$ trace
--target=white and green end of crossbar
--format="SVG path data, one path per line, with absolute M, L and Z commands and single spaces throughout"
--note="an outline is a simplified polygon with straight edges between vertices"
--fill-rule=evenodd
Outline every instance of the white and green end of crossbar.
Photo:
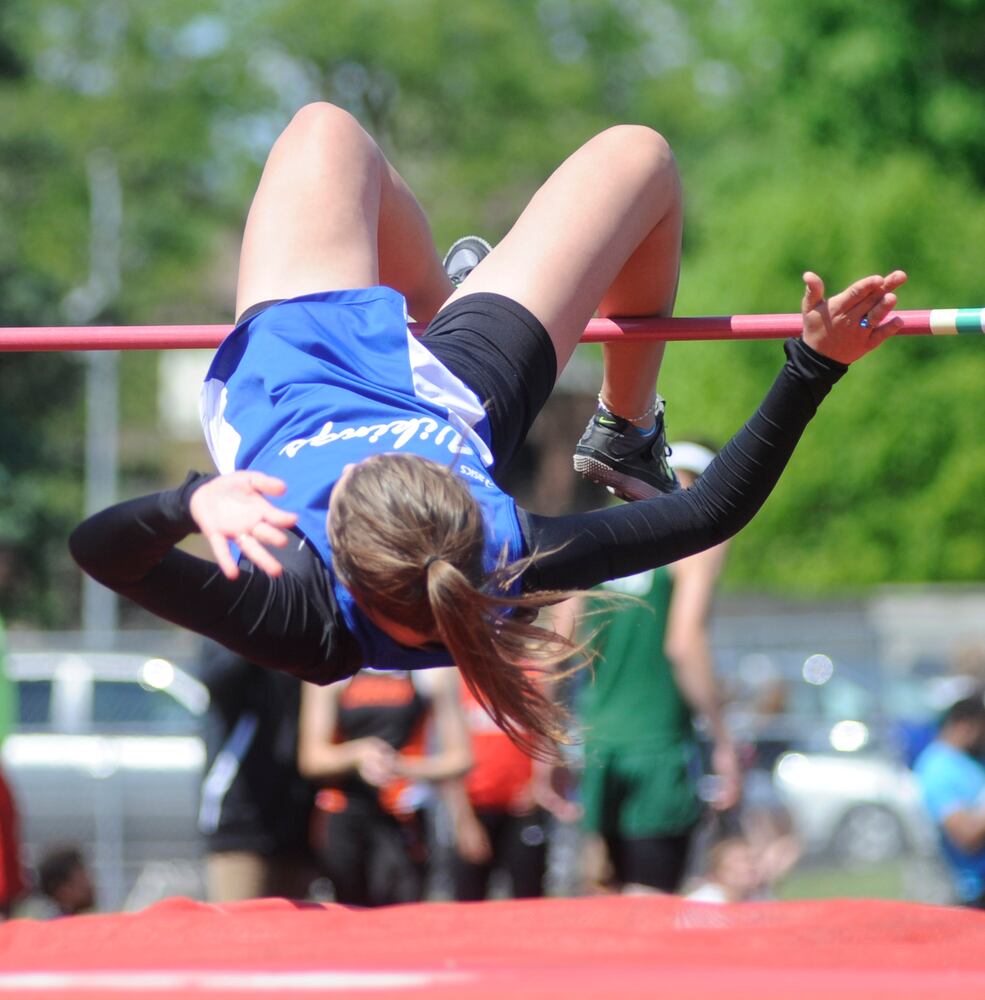
M 930 311 L 929 322 L 931 333 L 935 335 L 969 335 L 985 333 L 985 308 L 962 308 L 960 309 L 938 309 Z

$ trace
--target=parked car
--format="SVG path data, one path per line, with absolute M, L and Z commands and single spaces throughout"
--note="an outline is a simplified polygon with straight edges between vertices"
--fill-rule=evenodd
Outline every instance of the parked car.
M 806 854 L 827 854 L 849 865 L 878 864 L 907 854 L 930 855 L 936 851 L 935 834 L 923 808 L 919 791 L 913 773 L 900 760 L 878 753 L 851 753 L 847 754 L 790 752 L 779 758 L 773 773 L 774 786 L 781 802 L 787 808 Z
M 6 668 L 19 693 L 19 725 L 3 746 L 4 768 L 18 802 L 26 860 L 33 864 L 48 846 L 67 843 L 80 846 L 92 866 L 101 909 L 135 908 L 171 894 L 201 895 L 201 844 L 196 825 L 200 785 L 205 754 L 198 728 L 208 705 L 208 692 L 193 676 L 167 660 L 136 653 L 39 651 L 10 653 Z
M 733 698 L 729 712 L 734 733 L 743 747 L 747 766 L 773 790 L 769 793 L 787 812 L 808 856 L 826 854 L 848 864 L 878 863 L 907 853 L 933 854 L 936 842 L 908 764 L 914 741 L 932 732 L 937 706 L 924 681 L 888 673 L 873 665 L 837 662 L 823 654 L 800 655 L 787 653 L 747 657 L 732 666 L 727 675 Z

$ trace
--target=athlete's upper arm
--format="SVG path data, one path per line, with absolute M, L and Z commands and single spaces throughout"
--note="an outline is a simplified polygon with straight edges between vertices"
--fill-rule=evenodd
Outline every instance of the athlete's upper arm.
M 226 578 L 215 563 L 174 548 L 147 576 L 119 591 L 162 618 L 217 641 L 252 662 L 282 670 L 321 684 L 351 674 L 358 666 L 358 649 L 323 587 L 317 588 L 312 581 L 288 569 L 276 578 L 245 565 L 236 580 Z

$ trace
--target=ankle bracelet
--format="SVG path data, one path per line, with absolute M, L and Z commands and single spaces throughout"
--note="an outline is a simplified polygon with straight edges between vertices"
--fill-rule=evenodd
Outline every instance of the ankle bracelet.
M 613 416 L 617 416 L 632 423 L 636 423 L 644 420 L 651 416 L 655 416 L 662 401 L 659 395 L 655 396 L 654 400 L 646 410 L 641 414 L 637 416 L 624 416 L 620 414 L 616 414 L 604 401 L 600 392 L 597 397 L 600 407 Z

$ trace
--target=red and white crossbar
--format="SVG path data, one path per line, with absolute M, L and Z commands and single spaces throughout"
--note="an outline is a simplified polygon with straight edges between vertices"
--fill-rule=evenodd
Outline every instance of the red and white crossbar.
M 0 352 L 215 348 L 233 328 L 228 325 L 166 326 L 120 326 L 0 328 Z M 660 318 L 650 317 L 595 319 L 590 321 L 582 338 L 583 343 L 595 342 L 752 340 L 781 339 L 801 333 L 801 314 L 751 314 L 729 316 Z M 901 333 L 907 335 L 980 335 L 985 333 L 985 308 L 898 311 L 904 323 Z M 412 325 L 415 334 L 423 331 L 419 325 Z

